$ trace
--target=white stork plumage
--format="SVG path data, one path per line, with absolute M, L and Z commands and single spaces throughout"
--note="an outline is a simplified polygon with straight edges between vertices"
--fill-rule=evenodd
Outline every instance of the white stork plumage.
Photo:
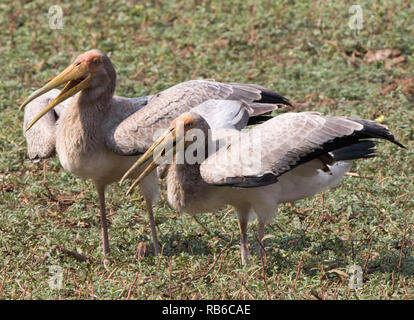
M 166 156 L 176 150 L 180 142 L 184 140 L 184 148 L 176 152 L 167 172 L 167 186 L 169 203 L 180 212 L 195 214 L 202 212 L 213 212 L 227 205 L 233 205 L 238 215 L 241 239 L 241 260 L 244 265 L 248 258 L 247 227 L 249 215 L 255 214 L 258 220 L 258 240 L 263 240 L 265 226 L 274 216 L 280 203 L 293 201 L 314 195 L 329 187 L 336 186 L 350 167 L 353 160 L 375 156 L 375 143 L 372 139 L 385 139 L 403 148 L 395 139 L 386 126 L 373 121 L 334 116 L 324 116 L 316 112 L 286 113 L 275 117 L 245 132 L 238 132 L 230 127 L 235 114 L 226 113 L 231 108 L 222 108 L 222 114 L 229 114 L 217 123 L 214 114 L 198 112 L 197 108 L 184 114 L 174 121 L 167 132 L 134 164 L 133 169 L 147 162 L 147 166 L 131 187 L 157 166 L 159 156 Z M 200 137 L 207 158 L 195 163 L 189 163 L 186 156 L 179 155 L 191 147 L 192 129 L 197 129 L 205 133 Z M 208 145 L 217 146 L 217 139 L 225 139 L 230 136 L 234 138 L 230 143 L 208 154 Z M 259 245 L 259 257 L 263 248 Z M 182 159 L 183 163 L 178 163 L 177 159 Z M 224 107 L 227 102 L 220 102 Z M 190 139 L 183 138 L 190 134 Z M 207 134 L 211 128 L 212 134 Z

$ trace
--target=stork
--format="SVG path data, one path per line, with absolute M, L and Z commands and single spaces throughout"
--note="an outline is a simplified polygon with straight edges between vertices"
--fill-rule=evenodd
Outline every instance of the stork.
M 168 159 L 167 155 L 172 154 L 167 176 L 168 201 L 178 211 L 193 214 L 205 212 L 213 212 L 227 205 L 234 207 L 238 217 L 241 241 L 241 263 L 246 264 L 248 256 L 247 227 L 250 215 L 255 214 L 258 220 L 259 257 L 263 255 L 262 241 L 266 224 L 273 218 L 280 203 L 289 202 L 312 196 L 326 188 L 336 186 L 350 167 L 353 160 L 375 156 L 375 143 L 372 139 L 385 139 L 401 147 L 405 147 L 397 142 L 386 126 L 373 121 L 337 116 L 325 116 L 315 112 L 287 113 L 275 117 L 245 132 L 239 132 L 229 129 L 221 133 L 215 125 L 214 114 L 201 113 L 194 109 L 175 119 L 170 127 L 131 168 L 139 168 L 146 162 L 147 167 L 135 181 L 128 192 L 160 163 Z M 190 163 L 186 151 L 200 139 L 202 148 L 192 148 L 203 154 L 209 155 L 203 159 Z M 217 145 L 217 140 L 230 136 L 236 137 L 217 150 L 208 147 Z M 202 135 L 191 133 L 195 129 L 201 131 Z M 179 148 L 181 142 L 183 147 Z
M 93 180 L 99 196 L 104 264 L 109 263 L 109 243 L 105 205 L 105 186 L 119 180 L 131 165 L 137 160 L 137 156 L 144 153 L 153 142 L 157 129 L 167 128 L 171 120 L 206 100 L 214 98 L 246 101 L 253 103 L 249 115 L 254 116 L 274 110 L 277 104 L 289 104 L 288 100 L 266 88 L 255 85 L 221 83 L 208 80 L 195 80 L 181 83 L 148 98 L 147 104 L 144 108 L 140 103 L 146 104 L 141 99 L 138 103 L 124 98 L 114 97 L 116 73 L 110 59 L 100 50 L 91 50 L 78 56 L 72 64 L 44 86 L 36 91 L 22 103 L 20 110 L 36 98 L 57 87 L 66 84 L 60 93 L 29 122 L 25 130 L 29 130 L 40 119 L 60 103 L 76 94 L 56 123 L 56 149 L 60 162 L 65 169 L 80 177 Z M 159 193 L 156 173 L 152 172 L 140 182 L 140 191 L 146 201 L 154 247 L 155 254 L 159 254 L 159 247 L 152 207 Z

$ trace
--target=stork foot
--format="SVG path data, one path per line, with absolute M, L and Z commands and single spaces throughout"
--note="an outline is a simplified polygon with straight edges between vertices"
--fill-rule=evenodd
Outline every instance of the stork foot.
M 242 245 L 241 246 L 241 263 L 243 266 L 247 264 L 248 262 L 248 251 L 247 247 L 246 247 Z
M 103 261 L 104 267 L 107 271 L 109 271 L 109 267 L 111 263 L 111 260 L 107 257 L 105 257 Z
M 154 255 L 156 255 L 156 256 L 160 254 L 160 247 L 158 241 L 156 233 L 154 237 L 154 233 L 153 235 L 154 251 Z

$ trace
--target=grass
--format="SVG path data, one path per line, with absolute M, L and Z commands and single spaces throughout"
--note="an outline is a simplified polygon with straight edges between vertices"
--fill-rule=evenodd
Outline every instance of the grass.
M 68 1 L 58 3 L 63 10 L 63 30 L 51 30 L 48 23 L 49 1 L 24 1 L 0 4 L 0 49 L 2 73 L 0 80 L 0 299 L 7 299 L 269 299 L 414 299 L 414 213 L 413 155 L 414 105 L 403 84 L 413 78 L 414 56 L 414 7 L 411 1 L 357 1 L 363 9 L 364 22 L 362 31 L 348 28 L 350 1 L 337 2 L 319 1 L 159 1 L 149 2 L 89 1 L 79 4 Z M 84 181 L 63 170 L 57 157 L 35 163 L 28 160 L 22 131 L 23 115 L 16 110 L 25 97 L 69 64 L 78 54 L 92 48 L 99 48 L 110 56 L 118 73 L 117 94 L 130 97 L 152 94 L 179 82 L 195 78 L 213 78 L 219 81 L 252 82 L 269 87 L 295 101 L 299 109 L 374 119 L 383 116 L 384 122 L 408 149 L 402 150 L 389 143 L 380 143 L 377 158 L 357 162 L 351 170 L 360 176 L 346 176 L 340 187 L 309 199 L 281 206 L 278 215 L 266 230 L 267 263 L 263 264 L 256 258 L 255 223 L 250 224 L 249 233 L 252 257 L 246 268 L 240 265 L 237 219 L 230 207 L 214 214 L 199 215 L 198 220 L 212 232 L 208 233 L 188 215 L 178 214 L 168 206 L 164 192 L 155 210 L 163 252 L 163 256 L 134 259 L 138 243 L 143 242 L 152 247 L 149 225 L 140 196 L 124 197 L 125 189 L 113 185 L 108 195 L 108 207 L 110 211 L 110 237 L 114 262 L 107 272 L 101 262 L 101 242 L 96 195 L 91 181 Z M 406 61 L 387 68 L 384 61 L 368 63 L 363 58 L 367 50 L 397 49 Z M 348 285 L 349 269 L 354 263 L 362 267 L 364 286 L 352 291 Z M 54 289 L 49 286 L 51 266 L 59 266 L 63 272 L 62 289 Z M 58 245 L 90 257 L 86 263 L 53 248 Z M 393 90 L 380 92 L 394 83 Z

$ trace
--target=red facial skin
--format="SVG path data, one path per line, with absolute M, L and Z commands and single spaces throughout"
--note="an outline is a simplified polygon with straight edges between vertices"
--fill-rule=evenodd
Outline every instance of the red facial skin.
M 171 129 L 177 126 L 177 123 L 182 123 L 184 127 L 184 132 L 186 132 L 191 129 L 193 128 L 193 119 L 189 116 L 184 116 L 186 115 L 182 116 L 181 116 L 176 119 L 172 121 L 170 128 Z
M 89 52 L 90 53 L 85 53 L 78 56 L 74 62 L 75 64 L 80 63 L 85 63 L 88 65 L 88 69 L 91 74 L 95 74 L 102 63 L 102 59 L 99 55 L 95 53 Z

